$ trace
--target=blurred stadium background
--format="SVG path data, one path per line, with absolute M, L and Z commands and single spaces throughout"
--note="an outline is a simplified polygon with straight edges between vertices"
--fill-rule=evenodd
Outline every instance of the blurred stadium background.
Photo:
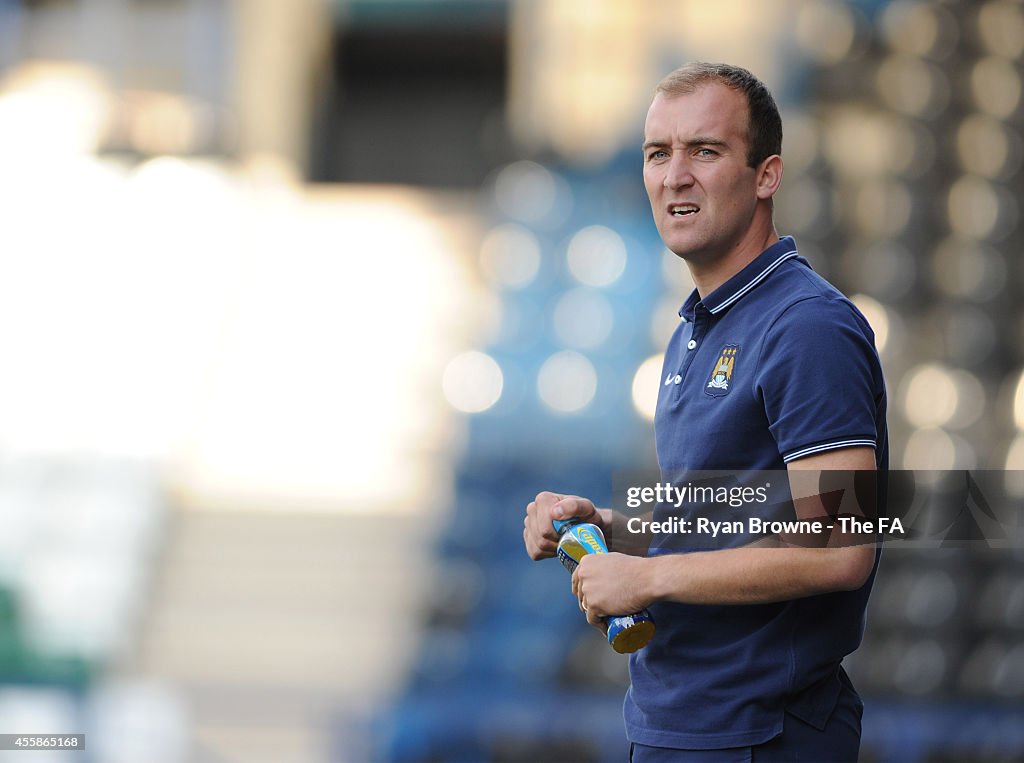
M 521 508 L 542 487 L 608 500 L 612 471 L 649 464 L 659 356 L 692 283 L 656 238 L 641 184 L 638 145 L 646 104 L 659 77 L 686 59 L 726 60 L 749 66 L 774 88 L 784 112 L 786 179 L 776 207 L 779 232 L 793 234 L 814 266 L 850 293 L 874 326 L 890 386 L 893 467 L 1024 469 L 1024 310 L 1021 303 L 1024 6 L 1013 0 L 766 0 L 0 0 L 0 576 L 0 733 L 87 733 L 87 753 L 34 753 L 33 761 L 615 761 L 625 756 L 620 710 L 626 663 L 583 624 L 558 564 L 531 564 L 521 550 Z M 866 698 L 864 761 L 1024 761 L 1024 556 L 1018 548 L 890 552 L 876 586 L 866 643 L 849 668 Z

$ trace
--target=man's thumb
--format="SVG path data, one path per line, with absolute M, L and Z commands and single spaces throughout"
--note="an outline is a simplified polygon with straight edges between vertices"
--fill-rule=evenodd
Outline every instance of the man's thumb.
M 555 503 L 552 507 L 552 519 L 564 519 L 577 516 L 583 513 L 583 502 L 574 498 L 566 498 Z

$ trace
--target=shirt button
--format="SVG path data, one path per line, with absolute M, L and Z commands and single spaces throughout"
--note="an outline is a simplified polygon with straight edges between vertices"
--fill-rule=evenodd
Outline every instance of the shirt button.
M 682 380 L 682 379 L 681 375 L 676 375 L 673 380 L 676 385 L 680 384 Z
M 696 340 L 691 339 L 687 344 L 687 348 L 691 350 L 695 348 L 696 348 L 697 344 Z

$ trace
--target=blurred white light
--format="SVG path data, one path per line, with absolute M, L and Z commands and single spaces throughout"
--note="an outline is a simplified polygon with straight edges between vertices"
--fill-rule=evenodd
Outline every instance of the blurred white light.
M 890 318 L 889 311 L 881 303 L 869 296 L 862 294 L 852 295 L 851 300 L 867 320 L 875 335 L 875 342 L 876 348 L 880 354 L 884 352 L 888 342 L 890 326 Z
M 948 103 L 949 95 L 949 85 L 943 72 L 933 65 L 914 57 L 895 55 L 886 58 L 879 68 L 876 77 L 876 87 L 882 99 L 889 107 L 898 112 L 919 117 L 933 117 L 942 111 Z
M 640 365 L 634 375 L 631 390 L 633 404 L 638 413 L 647 420 L 653 420 L 655 413 L 660 385 L 659 386 L 660 376 L 664 361 L 664 354 L 657 354 L 649 357 Z
M 930 364 L 916 367 L 908 372 L 901 385 L 901 394 L 906 418 L 914 426 L 920 428 L 941 426 L 951 420 L 956 412 L 958 401 L 958 391 L 955 383 L 947 369 L 938 365 Z
M 832 109 L 825 118 L 825 151 L 830 162 L 842 175 L 853 178 L 868 178 L 899 174 L 911 177 L 919 176 L 934 163 L 935 151 L 934 140 L 927 129 L 901 116 L 857 105 L 844 105 Z
M 984 388 L 974 375 L 959 369 L 952 369 L 936 364 L 925 364 L 911 369 L 901 382 L 901 395 L 907 420 L 916 427 L 923 428 L 946 426 L 961 428 L 968 426 L 978 419 L 983 411 L 985 400 Z
M 566 350 L 554 354 L 546 360 L 539 371 L 537 384 L 538 394 L 543 403 L 555 411 L 562 413 L 574 413 L 586 407 L 594 398 L 597 388 L 597 375 L 593 366 L 587 358 L 577 352 Z
M 64 729 L 68 731 L 83 728 L 78 696 L 63 687 L 33 687 L 8 684 L 0 687 L 0 720 L 4 733 L 21 733 L 14 729 Z M 60 758 L 74 758 L 82 755 L 71 752 L 59 752 L 45 758 L 46 763 L 55 763 Z M 45 753 L 40 750 L 35 753 L 36 759 Z M 19 757 L 11 755 L 8 759 Z
M 627 256 L 625 244 L 618 233 L 602 225 L 592 225 L 579 230 L 570 240 L 567 250 L 567 258 L 570 271 L 579 281 L 589 286 L 604 287 L 614 283 L 622 274 L 625 268 Z
M 119 680 L 102 684 L 92 692 L 89 701 L 90 732 L 89 745 L 97 759 L 110 763 L 135 763 L 144 760 L 148 763 L 179 763 L 190 756 L 190 719 L 185 700 L 177 691 L 159 684 L 137 681 Z
M 445 362 L 472 341 L 475 322 L 471 268 L 459 248 L 466 231 L 448 226 L 427 194 L 409 189 L 356 186 L 318 189 L 290 203 L 275 199 L 246 218 L 245 239 L 234 246 L 245 253 L 244 263 L 225 273 L 218 299 L 228 313 L 207 329 L 216 352 L 207 367 L 188 370 L 203 379 L 201 406 L 187 421 L 189 438 L 176 451 L 176 489 L 188 506 L 280 511 L 299 505 L 334 512 L 415 512 L 424 510 L 446 488 L 439 459 L 454 425 L 438 385 Z M 194 243 L 207 260 L 217 254 L 202 235 Z M 378 284 L 388 283 L 388 302 L 401 309 L 383 309 Z M 189 283 L 181 294 L 188 295 L 195 286 Z
M 500 398 L 503 386 L 503 375 L 499 364 L 487 354 L 477 351 L 467 351 L 453 358 L 445 368 L 442 379 L 442 387 L 445 397 L 455 409 L 468 413 L 478 413 L 491 408 Z
M 1000 239 L 1010 231 L 1016 223 L 1017 211 L 1015 201 L 999 188 L 983 178 L 971 175 L 959 177 L 950 188 L 947 199 L 947 211 L 953 231 L 977 239 Z
M 157 92 L 137 92 L 127 96 L 124 108 L 128 124 L 127 131 L 132 147 L 141 154 L 184 154 L 195 149 L 202 137 L 200 112 L 190 100 L 177 94 Z
M 801 4 L 797 13 L 794 31 L 798 43 L 808 56 L 823 64 L 836 64 L 848 55 L 854 43 L 856 31 L 856 25 L 850 8 L 845 4 L 828 0 L 807 0 Z
M 1014 172 L 1019 165 L 1020 153 L 1019 138 L 1013 134 L 998 120 L 988 115 L 975 113 L 965 118 L 957 131 L 957 151 L 961 166 L 968 172 L 990 178 L 1006 177 Z
M 1012 497 L 1018 499 L 1024 499 L 1024 434 L 1018 434 L 1011 443 L 1007 451 L 1005 462 L 1005 484 L 1008 494 Z M 1017 422 L 1018 429 L 1024 429 L 1021 422 Z
M 613 328 L 614 316 L 611 304 L 602 293 L 587 288 L 577 288 L 564 293 L 555 306 L 553 318 L 555 333 L 564 343 L 572 347 L 590 349 L 598 346 L 605 342 Z
M 930 470 L 935 471 L 976 468 L 976 455 L 973 447 L 959 436 L 952 435 L 939 428 L 916 429 L 907 440 L 902 463 L 902 469 Z
M 913 200 L 908 187 L 903 183 L 893 180 L 870 180 L 862 184 L 856 195 L 854 214 L 857 225 L 863 231 L 877 237 L 893 237 L 905 229 L 909 222 L 913 207 Z
M 0 153 L 23 154 L 42 157 L 71 153 L 91 153 L 96 151 L 107 127 L 112 109 L 112 98 L 107 85 L 99 71 L 85 65 L 34 60 L 15 69 L 5 77 L 0 98 Z
M 21 583 L 24 625 L 27 639 L 47 652 L 80 655 L 90 659 L 101 660 L 113 657 L 127 646 L 139 602 L 135 593 L 140 587 L 138 566 L 124 553 L 98 553 L 94 550 L 53 546 L 32 556 Z
M 1013 418 L 1015 426 L 1019 430 L 1024 431 L 1024 371 L 1022 371 L 1015 388 L 1013 400 Z
M 500 170 L 496 177 L 494 191 L 496 204 L 500 210 L 513 219 L 530 223 L 538 223 L 553 214 L 556 205 L 559 201 L 559 188 L 555 177 L 548 169 L 533 161 L 523 160 L 508 165 Z
M 532 282 L 536 276 L 540 265 L 541 255 L 540 245 L 535 235 L 522 226 L 512 223 L 507 223 L 496 227 L 487 233 L 481 245 L 480 258 L 482 271 L 495 286 L 511 288 L 520 288 Z
M 942 58 L 950 49 L 957 38 L 957 25 L 955 20 L 941 7 L 918 0 L 897 0 L 888 5 L 882 15 L 881 23 L 882 33 L 893 50 L 909 55 Z
M 982 42 L 986 49 L 993 54 L 1010 58 L 1020 57 L 1024 51 L 1024 11 L 1019 0 L 995 0 L 984 4 L 978 15 L 978 31 Z
M 996 57 L 990 57 L 979 60 L 972 69 L 970 77 L 971 87 L 975 102 L 981 110 L 995 117 L 1005 118 L 1014 113 L 1020 101 L 1022 84 L 1020 76 L 1011 62 Z

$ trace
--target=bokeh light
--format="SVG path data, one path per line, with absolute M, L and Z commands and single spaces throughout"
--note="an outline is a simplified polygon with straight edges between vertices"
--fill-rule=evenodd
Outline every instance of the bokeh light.
M 447 364 L 442 377 L 442 388 L 446 399 L 455 409 L 467 413 L 479 413 L 492 407 L 500 398 L 503 386 L 503 375 L 499 364 L 487 354 L 477 351 L 468 351 L 458 355 Z
M 945 427 L 962 428 L 974 423 L 984 410 L 985 397 L 984 390 L 979 380 L 968 372 L 932 363 L 917 366 L 908 371 L 901 382 L 900 395 L 905 416 L 912 425 L 919 428 Z
M 1013 418 L 1014 424 L 1018 430 L 1024 431 L 1024 371 L 1021 371 L 1013 393 Z M 1021 468 L 1024 468 L 1023 464 Z
M 929 428 L 914 430 L 906 442 L 902 460 L 902 469 L 909 469 L 939 471 L 954 469 L 967 469 L 976 468 L 976 454 L 974 448 L 963 438 L 949 433 L 940 428 Z
M 875 335 L 875 344 L 879 354 L 884 353 L 888 344 L 891 320 L 889 310 L 879 302 L 871 297 L 863 294 L 852 295 L 851 300 L 867 320 Z
M 971 90 L 975 101 L 979 109 L 995 117 L 1005 118 L 1014 113 L 1020 103 L 1021 91 L 1021 78 L 1012 64 L 1004 59 L 996 57 L 988 57 L 980 60 L 972 67 L 970 75 Z
M 978 33 L 982 43 L 990 53 L 1008 58 L 1019 58 L 1024 52 L 1024 11 L 1019 0 L 994 0 L 983 5 L 978 13 L 977 22 Z
M 655 354 L 644 360 L 635 373 L 632 382 L 631 391 L 632 401 L 635 409 L 644 419 L 653 421 L 656 408 L 659 389 L 660 375 L 664 360 L 664 354 Z
M 597 375 L 593 365 L 586 357 L 575 351 L 567 350 L 552 354 L 543 364 L 538 374 L 537 387 L 539 397 L 546 406 L 558 413 L 575 413 L 589 405 L 597 391 Z
M 626 265 L 627 253 L 625 244 L 617 232 L 601 225 L 592 225 L 579 230 L 570 240 L 567 250 L 567 259 L 570 272 L 583 284 L 596 287 L 603 287 L 611 285 L 622 275 Z
M 494 182 L 494 199 L 499 210 L 514 220 L 534 224 L 559 222 L 568 212 L 570 201 L 566 198 L 568 191 L 550 170 L 535 162 L 521 159 L 504 167 L 498 172 Z
M 854 213 L 854 220 L 861 231 L 878 238 L 895 237 L 907 228 L 913 211 L 913 198 L 907 185 L 897 180 L 869 180 L 861 185 L 856 194 Z
M 950 95 L 949 84 L 944 73 L 937 67 L 920 59 L 908 56 L 894 55 L 885 59 L 879 67 L 876 77 L 876 87 L 883 102 L 896 112 L 923 118 L 935 117 L 944 110 L 948 103 Z
M 880 20 L 881 32 L 892 50 L 906 55 L 936 58 L 944 58 L 953 48 L 959 36 L 956 21 L 947 10 L 937 5 L 916 0 L 895 0 L 886 7 Z
M 1020 166 L 1021 151 L 1020 137 L 999 120 L 988 115 L 975 113 L 964 118 L 956 134 L 958 158 L 962 167 L 969 173 L 995 179 L 1011 176 Z
M 833 64 L 840 61 L 849 54 L 856 38 L 856 22 L 851 9 L 848 5 L 830 0 L 805 0 L 798 9 L 795 21 L 794 32 L 801 49 L 811 58 L 823 64 Z
M 1005 487 L 1009 495 L 1017 499 L 1024 499 L 1024 434 L 1018 434 L 1011 442 L 1007 450 L 1004 464 L 1005 474 Z M 1023 428 L 1018 425 L 1018 429 Z
M 952 229 L 957 233 L 976 239 L 1001 240 L 1013 229 L 1017 221 L 1017 205 L 1014 199 L 1003 189 L 983 178 L 972 175 L 964 175 L 957 179 L 950 188 L 947 198 L 947 211 Z
M 522 288 L 533 281 L 539 269 L 541 258 L 540 245 L 535 235 L 523 226 L 512 223 L 507 223 L 495 227 L 488 232 L 481 243 L 480 257 L 481 269 L 490 282 L 496 286 L 515 289 Z

